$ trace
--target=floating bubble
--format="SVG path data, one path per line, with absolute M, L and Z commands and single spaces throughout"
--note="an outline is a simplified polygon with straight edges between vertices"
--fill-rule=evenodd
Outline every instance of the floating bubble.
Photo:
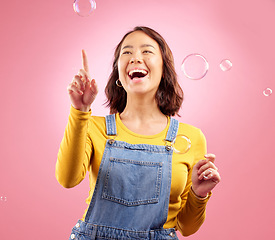
M 181 68 L 181 69 L 187 78 L 194 80 L 198 80 L 201 79 L 206 75 L 208 71 L 209 65 L 205 57 L 199 54 L 195 53 L 193 54 L 191 54 L 185 57 L 182 63 Z
M 268 96 L 267 97 L 271 95 L 272 93 L 272 89 L 268 88 L 266 88 L 263 92 L 264 96 Z
M 175 139 L 173 140 L 171 145 L 174 151 L 175 152 L 180 154 L 184 154 L 184 153 L 188 152 L 191 147 L 191 142 L 189 138 L 184 135 L 177 135 Z
M 1 202 L 6 202 L 7 201 L 7 197 L 3 196 L 1 196 L 0 200 L 1 198 Z
M 76 13 L 80 16 L 83 17 L 88 17 L 96 8 L 96 2 L 93 0 L 75 0 L 73 4 L 73 8 Z
M 231 61 L 227 59 L 223 59 L 220 64 L 220 67 L 222 71 L 229 71 L 232 67 L 232 62 Z

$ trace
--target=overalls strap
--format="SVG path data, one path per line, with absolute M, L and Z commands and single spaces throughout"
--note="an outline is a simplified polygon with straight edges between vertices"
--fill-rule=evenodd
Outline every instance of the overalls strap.
M 106 127 L 106 131 L 108 136 L 112 135 L 111 136 L 117 135 L 116 123 L 115 118 L 115 114 L 111 114 L 113 115 L 108 115 L 105 117 Z
M 170 124 L 166 137 L 166 141 L 172 142 L 175 138 L 177 134 L 179 124 L 178 120 L 177 120 L 173 118 L 172 119 L 171 117 Z

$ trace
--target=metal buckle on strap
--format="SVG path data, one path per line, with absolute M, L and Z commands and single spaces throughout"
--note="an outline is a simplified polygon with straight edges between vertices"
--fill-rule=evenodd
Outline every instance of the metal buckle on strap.
M 170 151 L 172 148 L 172 142 L 169 141 L 165 139 L 162 140 L 165 142 L 165 147 L 167 151 Z
M 107 140 L 109 144 L 111 144 L 112 145 L 115 141 L 115 139 L 117 135 L 108 135 L 108 140 Z

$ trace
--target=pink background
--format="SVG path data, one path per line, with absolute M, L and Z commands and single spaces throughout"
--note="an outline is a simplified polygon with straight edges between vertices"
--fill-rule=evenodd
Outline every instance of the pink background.
M 110 72 L 114 48 L 126 32 L 137 25 L 146 25 L 155 29 L 163 35 L 174 53 L 176 67 L 180 83 L 185 93 L 185 101 L 181 110 L 181 121 L 194 125 L 202 129 L 208 141 L 208 150 L 217 156 L 216 162 L 222 176 L 222 182 L 215 190 L 207 209 L 207 219 L 199 231 L 188 239 L 220 240 L 265 239 L 273 239 L 275 233 L 274 186 L 275 150 L 274 143 L 275 127 L 274 120 L 275 92 L 269 97 L 263 96 L 263 90 L 268 87 L 275 91 L 274 77 L 275 51 L 275 0 L 269 0 L 150 0 L 129 1 L 115 0 L 97 0 L 97 10 L 87 18 L 79 17 L 72 9 L 72 0 L 22 1 L 2 1 L 0 10 L 1 34 L 1 64 L 1 125 L 0 196 L 6 197 L 7 201 L 0 201 L 0 239 L 5 240 L 23 239 L 41 240 L 52 239 L 57 240 L 68 239 L 72 227 L 82 215 L 86 205 L 84 201 L 88 193 L 88 181 L 87 177 L 79 186 L 72 189 L 64 189 L 55 180 L 55 166 L 58 149 L 68 118 L 70 103 L 66 88 L 73 76 L 81 66 L 81 48 L 86 49 L 92 76 L 96 79 L 99 86 L 99 94 L 93 106 L 93 114 L 104 115 L 109 111 L 102 105 L 105 100 L 104 88 Z M 181 63 L 186 55 L 196 52 L 206 57 L 209 63 L 209 73 L 201 80 L 191 80 L 185 77 L 180 68 Z M 219 67 L 219 62 L 225 58 L 230 59 L 233 65 L 231 71 L 223 72 Z

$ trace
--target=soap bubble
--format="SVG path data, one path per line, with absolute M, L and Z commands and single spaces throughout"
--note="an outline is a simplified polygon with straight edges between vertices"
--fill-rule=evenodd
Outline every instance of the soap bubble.
M 229 71 L 232 67 L 232 62 L 231 61 L 227 59 L 223 59 L 220 64 L 220 67 L 222 71 Z
M 268 96 L 267 97 L 271 95 L 272 93 L 272 89 L 268 88 L 266 88 L 263 92 L 264 96 Z
M 182 63 L 181 68 L 181 69 L 187 78 L 194 80 L 198 80 L 201 79 L 206 75 L 208 71 L 209 65 L 205 57 L 199 54 L 195 53 L 193 54 L 191 54 L 185 57 Z
M 191 147 L 191 142 L 189 138 L 184 135 L 179 134 L 179 136 L 178 134 L 174 140 L 173 140 L 171 145 L 175 153 L 183 154 L 187 152 L 188 152 Z
M 1 196 L 0 200 L 1 198 L 1 202 L 6 202 L 7 201 L 7 197 L 3 196 Z
M 80 16 L 83 17 L 88 17 L 96 8 L 96 2 L 93 0 L 75 0 L 73 4 L 73 8 L 76 13 Z

